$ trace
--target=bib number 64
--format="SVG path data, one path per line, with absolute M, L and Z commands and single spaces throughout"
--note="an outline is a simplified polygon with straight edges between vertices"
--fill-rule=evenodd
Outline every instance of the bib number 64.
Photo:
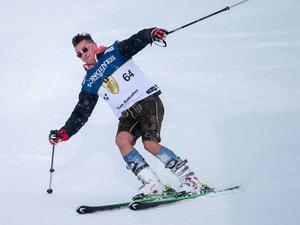
M 134 73 L 132 73 L 129 69 L 128 72 L 124 73 L 123 75 L 123 79 L 126 81 L 130 81 L 131 78 L 134 77 Z

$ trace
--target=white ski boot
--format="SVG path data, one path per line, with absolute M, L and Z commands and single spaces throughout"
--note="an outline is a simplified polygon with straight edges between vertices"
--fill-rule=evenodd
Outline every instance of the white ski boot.
M 142 182 L 142 186 L 138 189 L 138 194 L 151 195 L 161 195 L 164 190 L 164 186 L 161 182 L 156 174 L 148 167 L 144 168 L 137 174 L 137 179 Z
M 180 157 L 177 161 L 173 161 L 173 165 L 167 165 L 167 168 L 170 168 L 172 172 L 179 180 L 180 184 L 178 188 L 177 192 L 193 193 L 197 193 L 205 191 L 209 187 L 202 182 L 200 180 L 195 174 L 189 167 L 187 164 L 188 160 L 181 160 Z

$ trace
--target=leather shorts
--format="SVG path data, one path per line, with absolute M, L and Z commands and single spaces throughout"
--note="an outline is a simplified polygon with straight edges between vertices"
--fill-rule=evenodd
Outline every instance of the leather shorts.
M 151 140 L 159 142 L 161 141 L 160 133 L 161 129 L 162 122 L 164 114 L 164 107 L 162 102 L 159 96 L 152 95 L 136 103 L 131 107 L 123 112 L 119 120 L 118 129 L 117 134 L 124 131 L 132 134 L 134 138 L 134 144 L 139 137 L 142 137 L 143 141 L 147 140 Z

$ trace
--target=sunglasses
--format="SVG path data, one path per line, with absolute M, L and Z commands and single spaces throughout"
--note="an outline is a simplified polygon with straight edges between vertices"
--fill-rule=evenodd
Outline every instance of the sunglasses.
M 77 52 L 77 57 L 80 58 L 81 58 L 83 53 L 87 53 L 89 51 L 88 46 L 92 45 L 93 44 L 88 44 L 88 45 L 82 48 L 81 51 Z
M 82 48 L 80 52 L 77 53 L 77 57 L 80 58 L 82 57 L 82 54 L 88 52 L 88 48 L 87 47 L 83 47 L 85 48 Z

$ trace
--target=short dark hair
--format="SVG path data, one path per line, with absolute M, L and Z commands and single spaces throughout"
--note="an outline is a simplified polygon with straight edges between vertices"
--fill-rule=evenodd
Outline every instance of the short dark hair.
M 94 42 L 90 34 L 88 33 L 79 33 L 72 38 L 72 43 L 74 47 L 78 45 L 81 41 L 85 40 L 89 42 L 94 43 Z

